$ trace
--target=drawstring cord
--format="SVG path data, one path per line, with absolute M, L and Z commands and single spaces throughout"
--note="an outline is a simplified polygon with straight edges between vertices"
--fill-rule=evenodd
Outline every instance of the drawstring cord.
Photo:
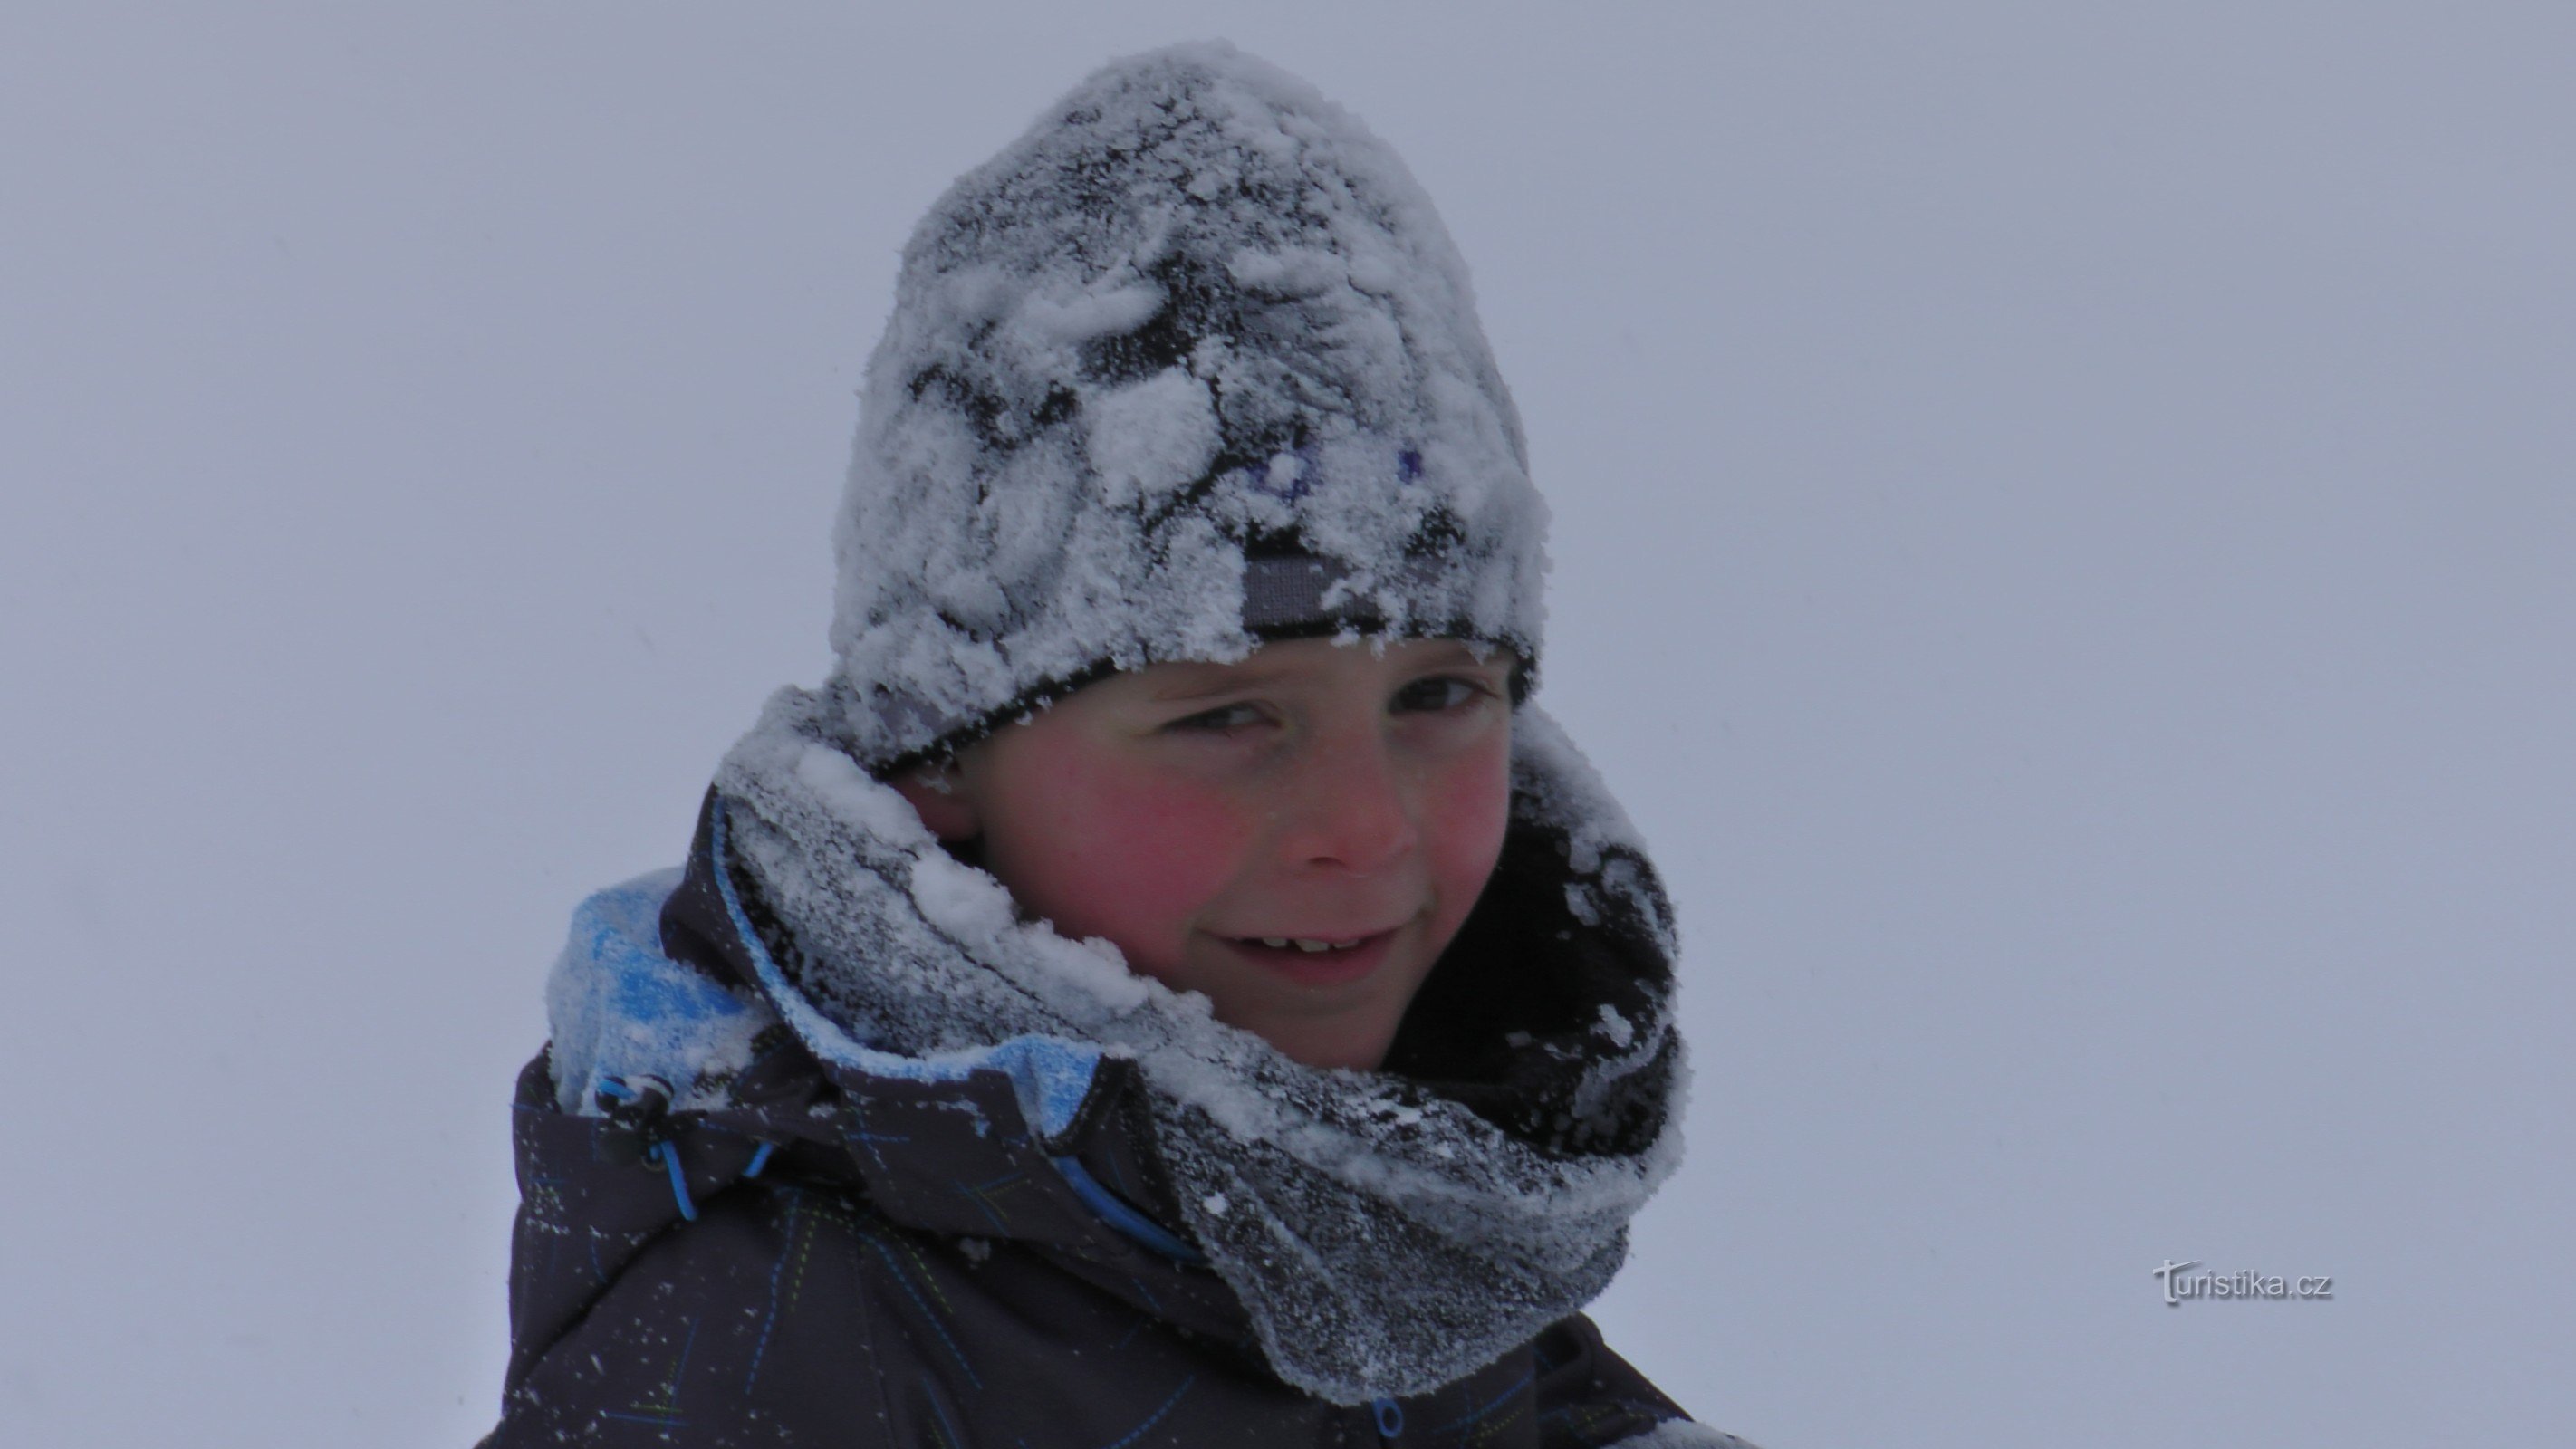
M 655 1077 L 625 1078 L 602 1078 L 597 1089 L 600 1105 L 619 1126 L 640 1133 L 647 1139 L 642 1161 L 665 1169 L 677 1208 L 685 1221 L 696 1221 L 699 1215 L 690 1193 L 674 1137 L 663 1134 L 662 1121 L 673 1095 L 668 1084 Z M 760 1139 L 742 1177 L 749 1179 L 761 1176 L 778 1144 Z
M 642 1160 L 648 1165 L 660 1165 L 666 1172 L 677 1208 L 684 1220 L 694 1222 L 698 1217 L 674 1140 L 661 1134 L 661 1121 L 674 1095 L 666 1082 L 650 1076 L 638 1078 L 608 1077 L 599 1081 L 598 1099 L 612 1121 L 647 1138 Z
M 698 1214 L 687 1188 L 684 1172 L 673 1141 L 666 1140 L 653 1145 L 645 1155 L 648 1162 L 658 1160 L 666 1169 L 676 1203 L 683 1219 L 687 1221 L 696 1221 Z

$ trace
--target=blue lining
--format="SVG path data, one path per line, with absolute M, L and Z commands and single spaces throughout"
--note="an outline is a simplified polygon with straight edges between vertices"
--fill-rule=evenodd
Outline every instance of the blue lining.
M 874 1049 L 853 1040 L 806 1005 L 770 956 L 741 904 L 729 870 L 729 816 L 726 802 L 719 796 L 712 809 L 710 846 L 715 880 L 729 920 L 750 957 L 761 984 L 791 1017 L 789 1023 L 810 1048 L 833 1063 L 878 1076 L 928 1084 L 962 1082 L 978 1070 L 999 1071 L 1012 1081 L 1025 1118 L 1045 1139 L 1054 1140 L 1069 1132 L 1093 1084 L 1103 1051 L 1097 1046 L 1039 1034 L 1019 1036 L 981 1050 L 922 1059 Z
M 1050 1142 L 1069 1133 L 1094 1084 L 1103 1052 L 1096 1046 L 1038 1034 L 1015 1037 L 984 1050 L 927 1059 L 876 1050 L 853 1040 L 804 1002 L 767 951 L 739 898 L 729 868 L 729 810 L 720 795 L 710 811 L 711 870 L 729 922 L 743 944 L 761 986 L 789 1013 L 789 1024 L 817 1054 L 842 1066 L 882 1077 L 924 1083 L 960 1083 L 977 1070 L 1001 1071 L 1011 1079 L 1025 1118 Z M 1082 1202 L 1117 1232 L 1163 1257 L 1188 1266 L 1207 1266 L 1206 1256 L 1099 1183 L 1070 1155 L 1051 1160 Z M 745 1175 L 755 1177 L 768 1160 L 771 1144 L 762 1143 Z
M 1082 1201 L 1113 1228 L 1141 1245 L 1165 1257 L 1188 1266 L 1207 1266 L 1207 1257 L 1097 1182 L 1076 1158 L 1064 1155 L 1051 1160 Z
M 683 878 L 681 870 L 660 871 L 593 893 L 575 909 L 569 937 L 548 984 L 549 1054 L 562 1111 L 585 1112 L 604 1078 L 649 1072 L 685 1084 L 712 1067 L 732 1068 L 749 1059 L 749 1044 L 768 1018 L 767 1011 L 698 971 L 669 960 L 659 940 L 658 919 L 664 903 Z

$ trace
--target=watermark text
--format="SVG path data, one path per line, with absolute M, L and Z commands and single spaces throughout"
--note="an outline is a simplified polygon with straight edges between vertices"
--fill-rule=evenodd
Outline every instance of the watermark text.
M 2226 1274 L 2190 1271 L 2203 1266 L 2202 1260 L 2167 1261 L 2151 1272 L 2162 1283 L 2163 1301 L 2174 1308 L 2190 1300 L 2270 1299 L 2275 1300 L 2333 1300 L 2333 1275 L 2269 1275 L 2247 1270 Z

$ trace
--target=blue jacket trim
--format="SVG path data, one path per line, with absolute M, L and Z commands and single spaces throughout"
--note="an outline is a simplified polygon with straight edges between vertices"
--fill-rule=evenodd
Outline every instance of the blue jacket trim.
M 976 1071 L 999 1071 L 1011 1079 L 1025 1120 L 1044 1138 L 1052 1142 L 1069 1133 L 1090 1091 L 1102 1057 L 1101 1047 L 1050 1036 L 1024 1034 L 989 1047 L 926 1058 L 887 1053 L 861 1044 L 811 1006 L 772 960 L 741 904 L 730 873 L 727 807 L 720 798 L 712 809 L 711 842 L 715 878 L 728 918 L 743 943 L 761 986 L 811 1050 L 833 1064 L 878 1077 L 920 1083 L 959 1083 Z
M 575 910 L 569 937 L 548 984 L 549 1065 L 564 1111 L 595 1112 L 597 1095 L 627 1076 L 651 1076 L 674 1084 L 674 1106 L 696 1106 L 690 1090 L 702 1074 L 747 1066 L 753 1037 L 776 1018 L 761 1004 L 664 955 L 659 934 L 659 910 L 681 879 L 680 870 L 657 871 L 593 894 Z
M 1051 1160 L 1084 1203 L 1121 1234 L 1164 1257 L 1189 1266 L 1206 1266 L 1205 1256 L 1099 1183 L 1075 1157 L 1061 1155 Z

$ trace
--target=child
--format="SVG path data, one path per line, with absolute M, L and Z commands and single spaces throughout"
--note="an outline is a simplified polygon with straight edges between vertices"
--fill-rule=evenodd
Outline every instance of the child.
M 1676 1162 L 1679 1081 L 1666 902 L 1623 817 L 1529 694 L 1539 656 L 1542 511 L 1452 243 L 1387 148 L 1301 83 L 1219 45 L 1112 64 L 939 202 L 906 249 L 893 318 L 871 364 L 838 548 L 837 671 L 820 691 L 782 690 L 716 773 L 686 865 L 585 902 L 549 990 L 553 1040 L 520 1081 L 512 1352 L 496 1446 L 578 1442 L 707 1445 L 1722 1445 L 1606 1348 L 1580 1311 L 1619 1267 L 1629 1219 Z

